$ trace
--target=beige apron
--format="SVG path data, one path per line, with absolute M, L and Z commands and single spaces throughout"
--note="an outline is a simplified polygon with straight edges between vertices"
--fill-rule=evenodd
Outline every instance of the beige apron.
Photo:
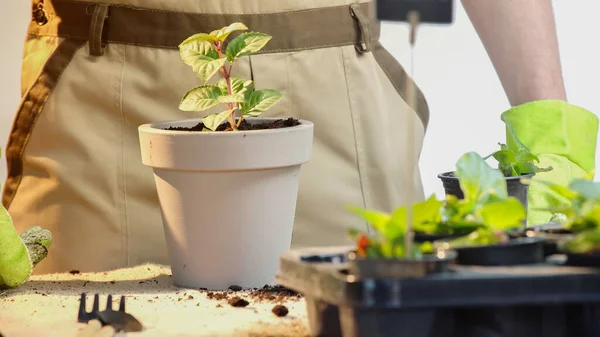
M 32 18 L 24 50 L 22 84 L 23 99 L 14 123 L 7 148 L 8 176 L 4 186 L 3 202 L 13 217 L 19 232 L 32 225 L 44 226 L 54 233 L 54 244 L 47 259 L 38 266 L 36 273 L 56 272 L 70 270 L 95 271 L 135 265 L 145 262 L 168 263 L 159 208 L 151 169 L 141 164 L 137 127 L 141 124 L 156 121 L 197 117 L 202 114 L 179 111 L 177 107 L 183 93 L 200 82 L 180 58 L 176 45 L 194 33 L 211 31 L 236 21 L 244 22 L 250 29 L 273 35 L 273 39 L 261 53 L 241 60 L 237 66 L 237 75 L 251 77 L 259 88 L 274 88 L 284 93 L 284 99 L 264 116 L 293 116 L 315 122 L 313 160 L 303 167 L 293 239 L 293 247 L 347 244 L 346 228 L 366 229 L 366 224 L 345 209 L 347 204 L 389 211 L 403 202 L 405 186 L 413 183 L 417 198 L 424 198 L 418 168 L 406 163 L 407 144 L 413 143 L 415 156 L 420 153 L 428 116 L 427 105 L 421 93 L 413 108 L 404 101 L 407 73 L 379 43 L 379 23 L 375 21 L 373 2 L 340 0 L 106 0 L 101 4 L 90 1 L 34 0 Z M 414 127 L 415 141 L 409 142 L 405 132 Z

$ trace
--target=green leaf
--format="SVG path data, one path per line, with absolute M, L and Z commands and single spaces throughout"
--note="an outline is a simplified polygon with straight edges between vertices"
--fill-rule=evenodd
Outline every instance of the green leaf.
M 535 173 L 538 171 L 538 167 L 536 166 L 531 162 L 517 162 L 513 164 L 513 172 L 514 172 L 513 176 L 527 175 L 528 174 Z
M 428 241 L 419 245 L 419 247 L 418 247 L 421 252 L 425 254 L 430 254 L 434 252 L 434 248 L 432 243 Z
M 363 233 L 353 228 L 350 229 L 348 229 L 347 233 L 350 239 L 354 241 L 357 240 L 360 235 Z
M 456 248 L 478 246 L 483 246 L 496 244 L 500 243 L 506 239 L 501 233 L 498 233 L 486 228 L 482 228 L 477 230 L 466 236 L 464 236 L 447 241 L 449 248 Z M 446 241 L 434 242 L 434 246 L 438 246 Z
M 230 42 L 227 46 L 226 51 L 227 59 L 231 62 L 239 58 L 256 52 L 260 50 L 270 41 L 272 37 L 266 34 L 254 32 L 249 32 L 241 34 Z
M 581 254 L 588 254 L 600 250 L 600 229 L 591 230 L 585 231 L 577 235 L 572 239 L 564 243 L 562 249 L 572 253 Z
M 256 116 L 265 111 L 269 109 L 276 104 L 282 99 L 282 94 L 276 90 L 268 89 L 264 89 L 262 90 L 257 90 L 251 93 L 249 97 L 245 103 L 241 105 L 240 111 L 243 115 L 247 115 Z
M 226 59 L 222 58 L 223 59 L 214 59 L 212 60 L 208 58 L 199 58 L 197 63 L 198 69 L 196 73 L 201 80 L 205 83 L 209 81 L 212 76 L 216 73 L 225 65 Z
M 179 105 L 179 109 L 183 111 L 203 111 L 208 109 L 218 104 L 219 102 L 218 98 L 222 95 L 221 89 L 216 86 L 210 85 L 203 85 L 194 88 L 187 92 L 183 97 Z
M 373 226 L 377 230 L 382 233 L 384 232 L 386 226 L 390 219 L 390 215 L 379 211 L 368 210 L 353 206 L 348 206 L 347 209 L 362 218 Z
M 214 45 L 209 42 L 202 40 L 194 40 L 184 44 L 180 45 L 180 56 L 183 62 L 188 65 L 192 67 L 194 72 L 198 72 L 201 65 L 205 63 L 219 58 L 219 55 Z
M 481 156 L 474 152 L 469 152 L 460 157 L 456 165 L 456 170 L 455 175 L 459 178 L 459 182 L 465 198 L 468 202 L 484 202 L 488 199 L 490 195 L 496 195 L 501 198 L 507 198 L 507 193 L 506 182 L 501 172 L 490 167 Z
M 179 47 L 180 49 L 186 45 L 187 45 L 193 42 L 208 42 L 212 45 L 213 43 L 217 41 L 215 37 L 205 33 L 199 33 L 191 36 L 187 38 L 187 39 L 180 43 Z
M 226 60 L 225 58 L 219 58 L 219 55 L 214 45 L 204 40 L 193 40 L 180 46 L 180 55 L 184 63 L 192 67 L 193 70 L 204 83 L 205 83 L 225 64 Z
M 524 148 L 521 148 L 517 153 L 515 159 L 515 161 L 520 162 L 539 162 L 539 158 L 535 155 L 531 153 L 528 149 Z
M 214 31 L 210 33 L 210 36 L 220 41 L 224 41 L 232 32 L 237 31 L 245 30 L 249 29 L 244 24 L 239 22 L 235 22 L 226 27 Z
M 238 78 L 232 77 L 230 81 L 232 92 L 234 94 L 242 94 L 246 95 L 247 91 L 251 90 L 253 91 L 253 80 L 247 80 L 242 78 Z M 223 92 L 228 93 L 228 88 L 227 83 L 225 78 L 223 78 L 218 81 L 217 86 L 223 90 Z
M 555 204 L 569 202 L 580 195 L 566 186 L 556 184 L 552 182 L 542 180 L 538 180 L 537 183 L 545 186 L 557 195 L 560 198 L 553 197 L 552 203 Z
M 519 200 L 513 197 L 508 197 L 510 198 L 499 201 L 488 203 L 482 206 L 478 211 L 479 215 L 482 219 L 484 224 L 490 228 L 498 230 L 504 230 L 521 226 L 521 221 L 526 218 L 526 210 Z
M 508 166 L 515 161 L 516 161 L 516 157 L 514 152 L 510 150 L 499 150 L 492 154 L 493 157 L 498 161 L 501 166 Z
M 569 185 L 569 189 L 577 193 L 581 196 L 587 199 L 591 199 L 596 201 L 600 201 L 600 183 L 592 181 L 581 179 L 574 179 Z
M 419 202 L 414 204 L 413 210 L 413 226 L 415 230 L 426 232 L 430 232 L 436 228 L 441 221 L 442 214 L 441 213 L 441 209 L 443 205 L 443 202 L 438 200 L 434 194 L 430 198 L 423 202 Z
M 219 102 L 224 103 L 240 103 L 244 102 L 245 99 L 243 95 L 239 94 L 233 94 L 231 95 L 225 95 L 221 96 L 218 98 Z
M 228 110 L 217 114 L 213 114 L 205 117 L 202 120 L 204 126 L 212 131 L 214 131 L 235 111 L 233 110 Z

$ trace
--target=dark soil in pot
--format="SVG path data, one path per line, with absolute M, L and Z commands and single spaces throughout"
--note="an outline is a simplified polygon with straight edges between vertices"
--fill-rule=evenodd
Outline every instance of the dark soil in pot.
M 518 238 L 509 240 L 507 243 L 483 246 L 477 246 L 461 248 L 456 248 L 458 255 L 456 263 L 460 265 L 495 266 L 508 266 L 525 265 L 541 263 L 545 262 L 544 249 L 544 239 L 538 238 Z
M 299 120 L 291 117 L 286 119 L 280 119 L 262 122 L 249 123 L 246 119 L 243 120 L 238 128 L 239 131 L 266 130 L 269 129 L 275 129 L 286 128 L 296 126 L 301 124 Z M 169 127 L 164 130 L 181 131 L 202 131 L 204 128 L 204 124 L 200 122 L 196 125 L 192 127 Z M 229 131 L 230 129 L 229 123 L 223 123 L 218 127 L 216 131 Z
M 528 202 L 528 195 L 529 185 L 521 183 L 520 179 L 525 178 L 530 178 L 534 176 L 534 174 L 530 174 L 517 177 L 505 177 L 508 195 L 517 198 L 524 206 L 527 210 Z M 453 195 L 462 200 L 464 197 L 463 191 L 461 190 L 458 178 L 454 174 L 453 172 L 446 172 L 438 175 L 438 178 L 442 180 L 446 195 Z

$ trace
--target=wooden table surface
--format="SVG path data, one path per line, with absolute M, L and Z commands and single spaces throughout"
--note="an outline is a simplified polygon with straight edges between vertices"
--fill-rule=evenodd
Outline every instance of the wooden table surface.
M 257 298 L 256 292 L 248 291 L 209 292 L 200 290 L 178 288 L 173 285 L 169 267 L 154 265 L 143 265 L 133 268 L 121 269 L 103 273 L 74 273 L 33 275 L 28 282 L 17 288 L 0 292 L 0 335 L 7 337 L 58 337 L 75 336 L 85 325 L 76 321 L 81 293 L 88 293 L 87 306 L 90 311 L 94 293 L 100 293 L 100 310 L 104 309 L 107 295 L 112 293 L 115 311 L 122 294 L 126 296 L 126 311 L 140 320 L 145 330 L 138 333 L 129 333 L 128 336 L 270 336 L 309 336 L 305 303 L 302 298 L 287 296 L 273 300 Z M 249 305 L 245 307 L 233 307 L 224 299 L 208 298 L 221 293 L 228 298 L 238 296 L 248 301 Z M 284 317 L 278 317 L 271 311 L 277 303 L 286 306 L 290 312 Z

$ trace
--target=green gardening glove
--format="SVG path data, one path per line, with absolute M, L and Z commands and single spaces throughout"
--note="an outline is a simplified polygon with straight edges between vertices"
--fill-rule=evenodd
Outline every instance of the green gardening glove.
M 502 114 L 501 118 L 506 123 L 507 133 L 507 147 L 514 149 L 518 149 L 509 131 L 512 127 L 515 136 L 535 155 L 539 157 L 538 167 L 547 167 L 552 166 L 553 170 L 536 174 L 532 180 L 529 190 L 528 205 L 528 225 L 543 224 L 549 222 L 553 214 L 542 209 L 549 207 L 548 199 L 555 194 L 545 186 L 535 182 L 539 180 L 549 181 L 556 184 L 567 185 L 573 178 L 581 178 L 594 174 L 595 166 L 595 157 L 598 128 L 598 119 L 596 115 L 584 109 L 559 100 L 543 100 L 523 104 L 510 109 Z
M 25 282 L 31 274 L 34 267 L 47 256 L 47 253 L 52 241 L 52 236 L 50 232 L 37 227 L 31 228 L 22 234 L 18 235 L 13 225 L 11 217 L 4 207 L 0 204 L 0 289 L 17 287 Z

